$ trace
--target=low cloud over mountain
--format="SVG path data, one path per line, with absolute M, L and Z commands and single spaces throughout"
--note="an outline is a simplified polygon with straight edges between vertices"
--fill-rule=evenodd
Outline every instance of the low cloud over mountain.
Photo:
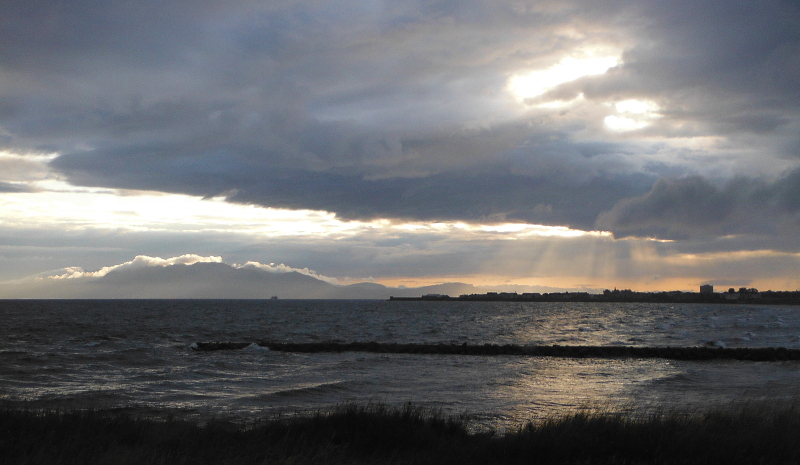
M 0 298 L 141 298 L 266 299 L 274 295 L 290 299 L 386 299 L 390 296 L 418 296 L 429 293 L 439 293 L 453 295 L 478 292 L 478 288 L 468 284 L 452 283 L 415 288 L 394 288 L 369 282 L 346 285 L 336 284 L 332 278 L 321 276 L 309 270 L 296 269 L 282 265 L 264 265 L 257 263 L 235 266 L 221 263 L 217 257 L 184 256 L 166 259 L 141 256 L 124 264 L 104 268 L 95 272 L 87 272 L 74 268 L 59 270 L 48 274 L 0 284 Z

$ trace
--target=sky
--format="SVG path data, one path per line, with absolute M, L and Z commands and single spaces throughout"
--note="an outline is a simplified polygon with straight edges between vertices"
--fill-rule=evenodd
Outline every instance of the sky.
M 231 1 L 8 0 L 0 3 L 0 283 L 10 286 L 34 280 L 91 279 L 132 262 L 161 267 L 216 261 L 239 267 L 251 263 L 276 271 L 297 270 L 339 284 L 370 282 L 407 287 L 454 282 L 513 289 L 586 290 L 697 290 L 700 284 L 780 290 L 800 290 L 800 3 L 793 1 L 687 1 L 319 0 Z

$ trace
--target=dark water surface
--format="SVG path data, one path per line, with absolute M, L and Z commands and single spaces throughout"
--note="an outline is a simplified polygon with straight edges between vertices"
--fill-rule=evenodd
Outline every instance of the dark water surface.
M 358 341 L 440 343 L 671 346 L 783 347 L 800 348 L 800 307 L 680 304 L 337 301 L 147 300 L 100 301 L 0 301 L 0 398 L 8 404 L 50 408 L 90 407 L 123 408 L 155 414 L 166 412 L 193 418 L 225 417 L 254 418 L 265 414 L 307 412 L 350 401 L 397 404 L 410 401 L 456 413 L 467 411 L 498 427 L 588 406 L 619 408 L 709 406 L 744 400 L 794 399 L 800 391 L 800 362 L 682 361 L 654 359 L 572 359 L 539 357 L 341 353 L 299 354 L 275 352 L 253 347 L 235 351 L 198 352 L 190 349 L 193 342 L 270 340 L 287 342 Z

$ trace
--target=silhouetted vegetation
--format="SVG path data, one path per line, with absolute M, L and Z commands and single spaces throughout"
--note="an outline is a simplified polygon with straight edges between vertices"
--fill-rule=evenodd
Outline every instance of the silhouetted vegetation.
M 270 341 L 260 341 L 258 345 L 275 351 L 309 353 L 326 352 L 362 352 L 385 353 L 463 355 L 490 356 L 505 355 L 561 357 L 570 358 L 659 358 L 679 360 L 713 360 L 728 359 L 752 361 L 777 361 L 800 360 L 800 349 L 776 348 L 739 348 L 699 347 L 651 347 L 605 346 L 520 345 L 508 344 L 504 345 L 490 344 L 477 345 L 459 344 L 431 344 L 360 342 L 343 343 L 335 342 L 303 343 L 286 343 Z M 242 349 L 252 344 L 247 342 L 200 342 L 193 346 L 197 350 L 205 351 Z
M 641 415 L 606 412 L 577 413 L 525 425 L 508 433 L 470 432 L 468 416 L 451 416 L 409 404 L 399 407 L 347 404 L 329 413 L 319 413 L 309 417 L 274 418 L 245 425 L 214 420 L 202 425 L 186 421 L 139 418 L 107 411 L 45 412 L 0 410 L 0 463 L 7 464 L 300 464 L 585 464 L 710 464 L 797 463 L 800 459 L 800 411 L 793 405 L 781 406 L 747 405 L 705 413 L 657 412 Z

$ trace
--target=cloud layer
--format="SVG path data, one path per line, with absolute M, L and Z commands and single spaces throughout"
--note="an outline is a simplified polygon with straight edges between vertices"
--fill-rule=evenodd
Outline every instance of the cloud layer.
M 670 2 L 547 2 L 460 1 L 340 2 L 295 1 L 265 4 L 243 0 L 221 3 L 172 1 L 132 5 L 114 1 L 80 1 L 67 4 L 4 2 L 0 38 L 4 90 L 0 99 L 0 145 L 15 152 L 54 152 L 61 154 L 50 164 L 74 184 L 228 197 L 230 201 L 277 207 L 327 210 L 346 218 L 398 218 L 432 220 L 512 220 L 585 228 L 604 223 L 624 234 L 677 235 L 660 226 L 630 227 L 625 215 L 639 198 L 652 202 L 672 185 L 743 183 L 786 183 L 792 175 L 773 180 L 800 157 L 800 7 L 794 2 Z M 543 94 L 519 101 L 508 86 L 515 77 L 555 67 L 567 58 L 577 61 L 616 56 L 620 63 L 605 72 L 553 84 Z M 680 202 L 672 216 L 694 221 L 693 234 L 723 234 L 719 219 Z M 624 111 L 615 102 L 651 102 L 651 117 Z M 632 122 L 634 131 L 609 130 L 603 121 Z M 791 219 L 791 212 L 775 209 L 778 220 Z M 25 189 L 3 182 L 1 190 Z
M 617 203 L 614 208 L 600 215 L 596 227 L 612 232 L 619 237 L 636 236 L 647 236 L 671 239 L 685 239 L 712 236 L 745 235 L 759 235 L 771 237 L 787 237 L 796 236 L 800 230 L 800 170 L 795 170 L 772 182 L 737 177 L 718 186 L 698 176 L 658 181 L 650 192 L 642 196 L 623 200 Z
M 279 2 L 162 0 L 158 2 L 9 0 L 0 9 L 0 282 L 34 275 L 63 277 L 47 282 L 86 282 L 135 272 L 150 276 L 180 269 L 289 274 L 341 284 L 362 280 L 411 285 L 450 281 L 539 284 L 563 288 L 627 287 L 692 289 L 706 281 L 720 285 L 795 288 L 800 244 L 800 10 L 798 2 L 614 0 L 600 3 L 580 0 L 288 1 Z

